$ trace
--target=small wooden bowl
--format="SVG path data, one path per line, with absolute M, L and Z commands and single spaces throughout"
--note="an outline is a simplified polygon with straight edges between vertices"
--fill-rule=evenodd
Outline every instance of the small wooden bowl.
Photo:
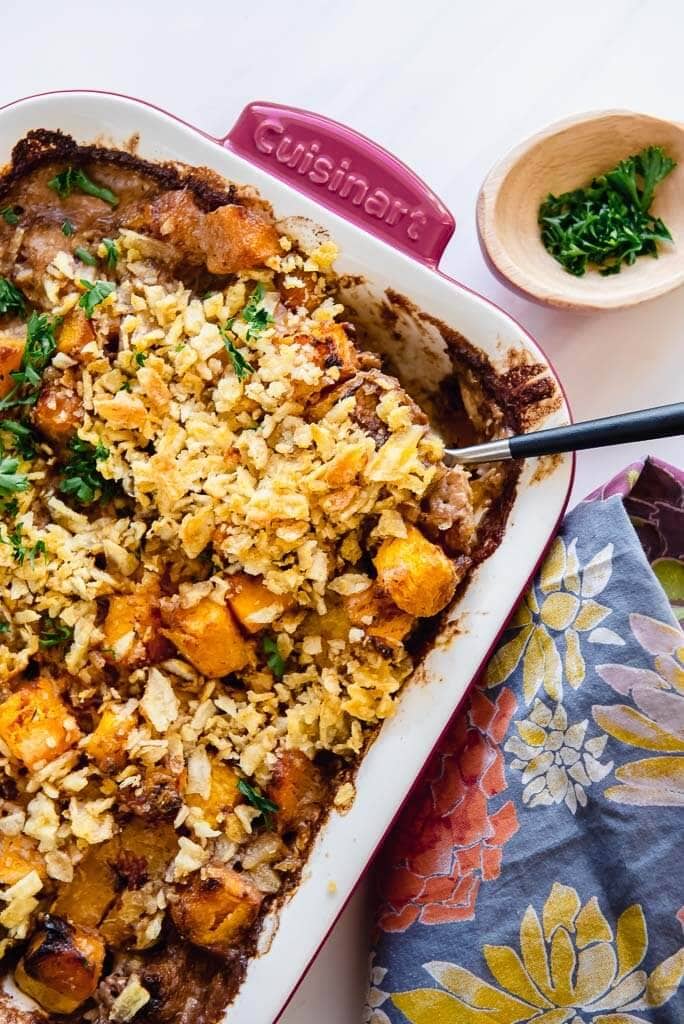
M 558 122 L 521 144 L 492 169 L 482 186 L 477 205 L 477 219 L 481 248 L 493 271 L 510 285 L 536 301 L 572 310 L 605 310 L 632 306 L 660 295 L 684 283 L 684 125 L 641 114 L 618 110 L 589 113 Z M 632 267 L 623 266 L 619 274 L 603 277 L 595 270 L 589 270 L 580 279 L 570 274 L 544 249 L 537 220 L 540 203 L 551 193 L 558 194 L 587 184 L 592 178 L 649 145 L 661 145 L 678 165 L 657 188 L 651 210 L 663 219 L 673 235 L 674 243 L 659 243 L 659 257 L 640 256 Z

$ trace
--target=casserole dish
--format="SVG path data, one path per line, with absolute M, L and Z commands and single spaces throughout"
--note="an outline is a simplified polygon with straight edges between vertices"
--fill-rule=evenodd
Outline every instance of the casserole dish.
M 440 202 L 404 167 L 368 142 L 325 119 L 264 104 L 248 107 L 226 140 L 214 140 L 151 108 L 120 97 L 75 92 L 37 97 L 6 108 L 2 114 L 6 149 L 30 129 L 66 130 L 79 141 L 131 147 L 148 160 L 173 160 L 212 168 L 230 180 L 256 185 L 279 215 L 298 216 L 323 224 L 341 247 L 342 298 L 375 347 L 390 358 L 415 396 L 429 401 L 451 369 L 450 348 L 477 368 L 485 355 L 493 368 L 491 380 L 519 428 L 556 425 L 567 420 L 567 410 L 559 386 L 537 346 L 513 321 L 487 302 L 434 273 L 454 223 Z M 227 1018 L 235 1023 L 274 1020 L 345 901 L 463 695 L 480 668 L 544 550 L 565 507 L 572 477 L 572 460 L 562 459 L 523 468 L 508 517 L 507 529 L 448 616 L 401 701 L 398 714 L 387 722 L 365 757 L 357 777 L 357 797 L 345 815 L 333 812 L 317 839 L 300 884 L 288 900 L 268 918 L 258 949 Z M 299 193 L 308 187 L 323 206 Z

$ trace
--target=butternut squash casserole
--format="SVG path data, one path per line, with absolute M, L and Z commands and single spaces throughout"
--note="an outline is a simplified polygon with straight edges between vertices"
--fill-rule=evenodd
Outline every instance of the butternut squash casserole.
M 206 170 L 147 163 L 128 153 L 82 146 L 58 132 L 34 131 L 17 145 L 0 184 L 0 948 L 13 982 L 43 1010 L 20 1010 L 0 1001 L 2 1021 L 56 1020 L 196 1024 L 217 1021 L 239 985 L 266 910 L 295 885 L 316 831 L 331 808 L 342 813 L 354 797 L 354 767 L 416 665 L 416 629 L 446 608 L 474 562 L 502 479 L 443 467 L 441 442 L 411 398 L 362 345 L 336 296 L 335 245 L 293 220 L 280 223 L 253 189 L 228 183 Z

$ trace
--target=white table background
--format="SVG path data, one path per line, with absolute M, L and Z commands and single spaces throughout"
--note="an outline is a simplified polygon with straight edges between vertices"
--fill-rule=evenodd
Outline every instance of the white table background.
M 432 186 L 456 216 L 457 230 L 441 265 L 446 272 L 504 306 L 537 337 L 557 367 L 578 420 L 682 399 L 684 388 L 684 288 L 631 311 L 588 316 L 561 313 L 533 305 L 505 290 L 485 268 L 476 239 L 474 211 L 478 188 L 490 166 L 519 140 L 550 122 L 579 111 L 619 107 L 684 121 L 684 5 L 678 0 L 573 0 L 572 4 L 535 0 L 484 0 L 470 5 L 454 0 L 303 0 L 236 3 L 226 0 L 180 3 L 176 0 L 34 1 L 3 3 L 0 105 L 27 94 L 62 88 L 100 88 L 144 98 L 217 136 L 225 133 L 248 100 L 268 99 L 316 110 L 355 127 L 399 156 Z M 358 1024 L 367 964 L 368 896 L 361 887 L 284 1015 L 283 1024 Z M 630 461 L 648 452 L 684 463 L 682 438 L 579 454 L 574 499 L 578 499 Z

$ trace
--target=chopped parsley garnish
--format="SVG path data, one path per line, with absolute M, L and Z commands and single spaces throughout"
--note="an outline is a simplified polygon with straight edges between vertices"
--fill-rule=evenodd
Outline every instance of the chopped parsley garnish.
M 276 641 L 270 637 L 265 637 L 262 643 L 263 652 L 267 655 L 267 665 L 272 672 L 277 678 L 281 678 L 284 674 L 286 665 L 285 660 L 279 652 Z
M 14 444 L 16 449 L 23 459 L 30 460 L 36 456 L 35 439 L 31 428 L 25 424 L 14 420 L 0 420 L 0 431 L 5 431 L 13 436 Z
M 116 243 L 111 239 L 103 237 L 102 242 L 106 251 L 106 264 L 109 269 L 114 269 L 117 264 L 119 255 Z
M 0 215 L 8 226 L 16 226 L 19 222 L 18 207 L 7 206 L 0 210 Z
M 55 330 L 58 320 L 53 320 L 46 314 L 38 314 L 33 311 L 27 325 L 27 339 L 20 369 L 9 374 L 15 382 L 14 388 L 0 401 L 0 410 L 19 405 L 33 405 L 38 400 L 42 373 L 52 358 L 56 350 Z
M 91 195 L 104 201 L 113 207 L 118 205 L 119 199 L 110 189 L 98 185 L 89 178 L 82 169 L 69 166 L 48 182 L 48 187 L 56 191 L 60 198 L 66 198 L 75 190 Z
M 12 457 L 2 457 L 0 460 L 0 495 L 5 496 L 17 492 L 26 491 L 29 485 L 27 475 L 16 471 L 19 464 L 19 459 Z
M 257 787 L 253 786 L 243 779 L 238 779 L 238 790 L 247 800 L 250 804 L 260 811 L 264 819 L 264 822 L 267 828 L 271 825 L 271 816 L 279 811 L 278 805 L 269 800 L 261 793 Z
M 117 390 L 120 392 L 122 391 L 129 392 L 131 391 L 131 381 L 127 379 L 122 383 Z
M 61 228 L 62 233 L 66 237 L 71 237 L 75 232 L 75 226 L 72 221 L 67 218 L 63 221 Z
M 38 540 L 29 552 L 29 558 L 32 564 L 33 564 L 38 557 L 46 555 L 46 546 L 44 540 Z
M 113 482 L 104 478 L 97 468 L 97 463 L 108 458 L 110 451 L 100 442 L 95 446 L 75 436 L 69 443 L 70 455 L 63 469 L 59 487 L 61 493 L 73 496 L 79 504 L 88 505 L 101 498 L 111 496 L 114 488 Z
M 589 185 L 557 196 L 550 194 L 540 207 L 538 217 L 543 245 L 566 271 L 576 276 L 583 276 L 589 266 L 595 266 L 603 276 L 619 273 L 622 265 L 632 265 L 640 255 L 658 256 L 658 241 L 673 241 L 670 232 L 662 220 L 649 213 L 656 187 L 677 165 L 659 146 L 650 146 L 620 162 L 616 167 L 593 179 Z
M 140 351 L 136 351 L 134 354 L 134 358 L 135 362 L 139 367 L 143 367 L 148 357 L 148 353 Z
M 85 248 L 82 246 L 78 246 L 74 251 L 74 255 L 83 263 L 90 266 L 95 266 L 97 262 L 96 258 Z
M 9 281 L 5 278 L 0 278 L 0 315 L 11 313 L 16 313 L 23 317 L 26 313 L 26 300 L 22 292 Z
M 239 381 L 243 380 L 252 373 L 254 369 L 226 333 L 230 329 L 228 325 L 219 329 L 227 352 L 234 370 Z
M 39 642 L 41 648 L 46 649 L 63 644 L 69 641 L 73 638 L 74 631 L 73 627 L 68 626 L 58 619 L 53 619 L 48 617 L 44 617 L 41 623 Z
M 12 556 L 15 562 L 22 565 L 28 552 L 22 541 L 22 523 L 18 522 L 14 527 L 11 533 L 8 534 L 8 538 L 6 539 L 0 535 L 0 543 L 9 544 L 12 550 Z
M 87 318 L 92 318 L 95 308 L 115 291 L 115 286 L 112 282 L 102 281 L 90 282 L 84 279 L 80 279 L 80 284 L 85 290 L 81 296 L 78 305 L 85 311 Z
M 2 619 L 0 621 L 0 634 L 4 634 L 9 632 L 10 626 L 9 621 Z
M 249 324 L 249 326 L 246 337 L 249 340 L 256 338 L 273 322 L 273 318 L 269 312 L 260 306 L 264 296 L 265 290 L 263 285 L 260 281 L 256 286 L 250 297 L 249 301 L 242 311 L 241 316 L 242 320 Z

